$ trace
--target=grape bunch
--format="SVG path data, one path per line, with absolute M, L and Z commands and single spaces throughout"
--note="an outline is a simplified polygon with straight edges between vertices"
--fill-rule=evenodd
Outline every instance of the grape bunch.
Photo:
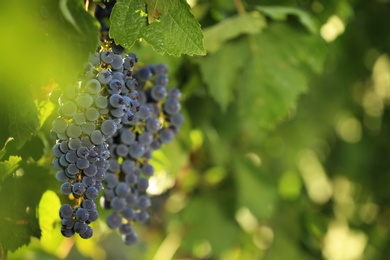
M 109 156 L 109 150 L 106 140 L 116 133 L 117 129 L 117 125 L 115 121 L 108 117 L 103 116 L 107 113 L 108 105 L 108 101 L 106 97 L 101 95 L 102 87 L 101 83 L 95 79 L 91 78 L 62 89 L 62 93 L 57 100 L 59 105 L 58 114 L 60 115 L 53 121 L 51 135 L 57 140 L 52 150 L 54 156 L 53 165 L 57 172 L 56 177 L 58 181 L 62 183 L 60 189 L 63 194 L 69 196 L 75 201 L 75 205 L 63 204 L 60 210 L 60 216 L 62 220 L 62 227 L 61 231 L 64 236 L 69 237 L 77 233 L 83 238 L 88 238 L 92 236 L 93 230 L 88 224 L 94 221 L 98 218 L 95 201 L 102 187 L 102 182 L 105 177 L 105 173 L 109 166 L 108 160 Z
M 113 229 L 119 228 L 124 243 L 129 245 L 137 242 L 137 236 L 132 227 L 133 222 L 146 222 L 149 218 L 148 209 L 152 203 L 146 192 L 149 185 L 148 178 L 154 174 L 154 168 L 149 162 L 154 150 L 158 150 L 163 143 L 169 143 L 178 132 L 184 118 L 180 112 L 180 91 L 176 88 L 167 91 L 168 79 L 166 66 L 162 64 L 149 65 L 134 71 L 139 58 L 133 52 L 123 56 L 123 48 L 114 44 L 101 47 L 100 51 L 91 56 L 78 83 L 52 92 L 51 99 L 59 104 L 58 118 L 53 121 L 51 135 L 57 140 L 52 150 L 54 155 L 53 165 L 57 171 L 56 178 L 62 183 L 60 191 L 74 201 L 74 205 L 65 204 L 60 207 L 60 217 L 62 221 L 62 234 L 66 237 L 70 237 L 77 233 L 83 238 L 91 238 L 93 231 L 89 224 L 98 218 L 95 201 L 104 185 L 104 195 L 101 199 L 102 206 L 113 211 L 106 219 L 107 225 Z
M 146 222 L 149 218 L 148 208 L 152 204 L 146 193 L 149 183 L 148 178 L 154 174 L 154 168 L 149 162 L 153 151 L 159 149 L 163 143 L 169 143 L 174 137 L 183 121 L 183 116 L 179 113 L 180 107 L 179 99 L 181 95 L 179 90 L 175 88 L 167 92 L 166 87 L 168 83 L 167 68 L 162 63 L 155 66 L 149 65 L 135 72 L 134 77 L 137 83 L 131 95 L 137 99 L 139 106 L 129 122 L 123 122 L 123 127 L 108 141 L 110 148 L 110 165 L 104 182 L 105 186 L 104 195 L 101 202 L 103 207 L 114 211 L 106 218 L 107 225 L 113 229 L 119 229 L 124 243 L 129 245 L 137 242 L 137 236 L 132 227 L 133 222 Z

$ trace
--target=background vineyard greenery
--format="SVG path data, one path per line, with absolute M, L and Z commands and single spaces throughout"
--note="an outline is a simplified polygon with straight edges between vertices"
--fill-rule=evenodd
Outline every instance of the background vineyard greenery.
M 157 171 L 149 191 L 153 197 L 152 218 L 147 225 L 134 225 L 140 237 L 138 245 L 125 247 L 119 237 L 102 223 L 106 214 L 100 208 L 101 221 L 94 224 L 95 234 L 91 240 L 69 239 L 61 237 L 58 210 L 62 197 L 51 166 L 53 141 L 49 137 L 51 122 L 56 116 L 56 109 L 48 100 L 48 94 L 55 85 L 65 85 L 74 81 L 90 53 L 94 52 L 99 42 L 99 25 L 80 0 L 5 1 L 0 9 L 1 41 L 0 147 L 0 259 L 119 259 L 384 259 L 390 254 L 389 223 L 390 144 L 388 136 L 390 125 L 388 104 L 390 97 L 390 4 L 385 1 L 312 1 L 198 0 L 186 1 L 120 0 L 112 12 L 110 36 L 133 52 L 137 53 L 142 64 L 164 62 L 170 68 L 170 87 L 178 86 L 183 92 L 183 111 L 186 121 L 175 141 L 155 154 L 152 162 Z

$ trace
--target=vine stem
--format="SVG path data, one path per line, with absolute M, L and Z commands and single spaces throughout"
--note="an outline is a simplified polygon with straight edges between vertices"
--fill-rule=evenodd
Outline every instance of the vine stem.
M 87 12 L 89 8 L 89 0 L 86 0 L 85 3 L 85 8 Z
M 245 9 L 241 0 L 234 0 L 234 2 L 236 9 L 239 14 L 243 14 L 245 13 Z

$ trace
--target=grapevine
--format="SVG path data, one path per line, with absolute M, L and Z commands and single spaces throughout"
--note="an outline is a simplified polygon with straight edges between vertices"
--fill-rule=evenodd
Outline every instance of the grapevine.
M 181 94 L 177 88 L 172 88 L 168 91 L 168 68 L 163 64 L 138 66 L 138 56 L 133 53 L 125 53 L 123 48 L 107 37 L 109 28 L 104 24 L 103 18 L 110 14 L 106 10 L 98 7 L 95 13 L 102 25 L 102 40 L 97 52 L 91 55 L 80 76 L 80 80 L 69 86 L 56 88 L 51 94 L 51 100 L 58 105 L 58 116 L 52 123 L 51 135 L 56 141 L 52 150 L 54 157 L 53 166 L 57 171 L 56 178 L 61 183 L 60 190 L 72 203 L 62 205 L 59 212 L 62 224 L 61 233 L 66 237 L 70 237 L 77 233 L 85 240 L 93 236 L 93 229 L 89 224 L 97 220 L 99 215 L 96 204 L 100 192 L 104 190 L 101 202 L 103 208 L 112 210 L 105 221 L 111 229 L 119 229 L 124 244 L 131 245 L 137 241 L 137 235 L 131 226 L 136 222 L 146 223 L 150 215 L 148 208 L 152 205 L 147 193 L 150 178 L 154 173 L 154 168 L 149 161 L 154 151 L 160 149 L 161 145 L 172 141 L 184 120 L 183 116 L 179 113 L 181 106 L 179 101 Z

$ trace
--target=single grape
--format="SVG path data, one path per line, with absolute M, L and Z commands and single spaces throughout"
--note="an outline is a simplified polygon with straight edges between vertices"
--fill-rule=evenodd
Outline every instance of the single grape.
M 127 208 L 126 208 L 121 212 L 123 217 L 128 220 L 132 221 L 136 219 L 136 214 L 133 209 L 134 208 L 129 207 Z
M 133 230 L 131 225 L 127 223 L 128 224 L 122 224 L 119 228 L 120 233 L 123 234 L 128 234 L 132 232 Z
M 165 112 L 169 115 L 172 115 L 178 113 L 180 109 L 180 104 L 178 100 L 174 98 L 168 98 L 166 102 L 163 104 L 163 108 Z
M 70 150 L 74 150 L 73 151 L 78 149 L 81 145 L 81 140 L 78 138 L 72 138 L 74 139 L 70 139 L 68 142 L 68 146 Z
M 105 179 L 106 187 L 109 189 L 111 189 L 115 187 L 119 182 L 118 177 L 114 174 L 106 174 Z
M 127 196 L 130 190 L 127 184 L 122 182 L 120 183 L 115 187 L 114 191 L 117 196 L 123 198 Z
M 117 146 L 115 152 L 116 150 L 116 155 L 120 157 L 126 157 L 128 153 L 128 147 L 126 145 L 122 144 L 121 144 Z
M 112 68 L 112 69 L 117 70 L 118 70 L 122 67 L 123 61 L 121 55 L 114 55 L 114 58 L 111 64 Z
M 146 128 L 149 133 L 154 133 L 158 131 L 161 125 L 158 119 L 156 118 L 149 118 L 148 120 L 147 118 L 146 124 Z
M 95 98 L 94 103 L 97 108 L 103 109 L 107 107 L 108 103 L 108 102 L 107 98 L 102 96 L 99 96 Z
M 90 138 L 91 142 L 95 145 L 99 145 L 103 143 L 104 142 L 104 138 L 102 132 L 99 130 L 95 130 L 91 133 Z
M 113 52 L 109 50 L 106 50 L 100 53 L 100 58 L 103 62 L 107 64 L 111 64 L 114 60 L 114 58 L 115 56 Z
M 84 146 L 88 148 L 88 149 L 92 149 L 94 146 L 91 142 L 89 137 L 87 136 L 85 136 L 81 138 L 81 142 L 82 146 Z
M 96 209 L 92 209 L 94 210 L 89 211 L 89 216 L 88 221 L 91 222 L 96 221 L 98 219 L 99 215 L 97 210 Z
M 63 204 L 60 208 L 59 213 L 60 211 L 60 216 L 62 219 L 65 218 L 70 218 L 73 214 L 73 208 L 68 204 Z
M 179 127 L 183 124 L 184 120 L 184 118 L 182 114 L 178 113 L 173 115 L 172 115 L 170 119 L 170 122 L 173 126 L 178 128 Z
M 146 191 L 149 185 L 149 180 L 144 178 L 139 178 L 138 181 L 137 186 L 139 191 L 144 192 Z
M 138 158 L 142 156 L 145 151 L 145 147 L 143 145 L 138 142 L 133 142 L 129 147 L 129 155 L 133 158 Z
M 166 74 L 165 74 L 159 73 L 161 74 L 157 74 L 155 81 L 157 85 L 158 84 L 162 86 L 167 86 L 169 81 L 169 80 Z
M 114 79 L 110 81 L 109 84 L 108 88 L 108 92 L 113 95 L 114 94 L 120 94 L 123 87 L 123 83 L 119 80 Z
M 151 206 L 151 202 L 149 198 L 148 197 L 144 195 L 140 195 L 138 199 L 138 206 L 139 208 L 144 210 L 145 209 L 146 209 Z
M 102 70 L 97 76 L 100 83 L 103 84 L 107 84 L 111 81 L 112 77 L 112 75 L 110 71 L 106 70 Z
M 139 134 L 138 140 L 140 144 L 145 145 L 149 145 L 153 140 L 153 136 L 147 132 L 145 132 L 140 135 Z
M 91 122 L 89 122 L 85 123 L 85 124 L 81 126 L 82 132 L 88 135 L 90 135 L 96 128 L 96 127 L 95 123 Z
M 65 182 L 61 185 L 60 189 L 61 193 L 65 195 L 68 195 L 72 193 L 72 186 L 69 182 Z
M 81 234 L 80 233 L 80 237 L 84 239 L 88 239 L 92 237 L 93 235 L 93 229 L 89 226 L 87 226 L 87 228 L 85 232 Z
M 73 138 L 77 138 L 81 135 L 82 131 L 82 128 L 74 123 L 71 123 L 68 127 L 66 131 L 66 133 L 69 137 Z
M 85 93 L 78 95 L 76 99 L 77 106 L 84 109 L 89 107 L 93 104 L 93 100 L 92 96 L 86 93 Z
M 78 158 L 76 164 L 77 168 L 81 170 L 83 170 L 89 167 L 89 163 L 88 159 L 84 158 Z
M 171 129 L 167 128 L 163 129 L 162 128 L 159 132 L 159 136 L 162 143 L 168 143 L 172 141 L 174 137 L 175 134 L 174 133 Z
M 134 74 L 134 77 L 140 82 L 145 82 L 149 80 L 153 75 L 151 69 L 148 67 L 144 67 L 140 69 Z
M 74 182 L 72 186 L 72 190 L 73 194 L 79 196 L 83 194 L 86 190 L 86 188 L 84 184 L 80 182 Z
M 137 213 L 137 218 L 136 216 L 137 221 L 142 223 L 146 222 L 149 218 L 150 217 L 147 211 L 143 210 L 141 210 L 141 211 Z
M 124 104 L 124 101 L 121 95 L 117 94 L 114 94 L 110 96 L 109 101 L 110 105 L 115 108 L 119 108 L 120 107 Z
M 70 163 L 67 167 L 66 170 L 67 176 L 76 176 L 77 173 L 79 173 L 79 169 L 77 167 L 74 163 Z M 76 161 L 77 163 L 77 158 Z
M 117 213 L 112 213 L 107 217 L 106 221 L 107 225 L 112 229 L 114 229 L 119 228 L 122 223 L 122 219 L 120 215 Z
M 68 238 L 73 236 L 75 232 L 74 231 L 73 229 L 67 229 L 64 227 L 61 228 L 61 233 L 64 237 L 68 237 Z
M 68 103 L 63 104 L 60 109 L 60 114 L 64 116 L 69 118 L 73 116 L 77 111 L 77 107 L 75 103 L 71 101 L 66 102 Z
M 66 131 L 67 127 L 67 123 L 64 119 L 60 118 L 58 118 L 54 120 L 52 124 L 52 128 L 55 133 L 64 133 Z
M 86 118 L 84 113 L 80 112 L 76 113 L 75 113 L 73 117 L 73 120 L 76 125 L 82 125 L 86 123 Z
M 168 97 L 174 99 L 179 99 L 181 98 L 181 94 L 180 90 L 176 88 L 171 88 L 173 89 L 170 89 L 168 93 Z
M 97 198 L 99 190 L 94 187 L 92 186 L 93 187 L 88 187 L 85 193 L 85 195 L 88 199 L 92 199 L 93 200 Z
M 87 81 L 86 85 L 86 89 L 89 94 L 97 94 L 101 89 L 101 85 L 99 81 L 95 79 L 91 79 Z
M 88 225 L 86 223 L 82 222 L 76 222 L 74 225 L 74 231 L 77 233 L 81 234 L 85 233 L 88 227 Z
M 152 98 L 156 101 L 159 101 L 163 99 L 167 96 L 167 92 L 165 87 L 161 85 L 157 85 L 152 88 L 150 93 Z
M 143 165 L 142 170 L 144 174 L 144 175 L 149 177 L 153 175 L 154 173 L 154 168 L 151 164 L 147 163 Z
M 86 209 L 82 208 L 78 208 L 76 212 L 76 219 L 81 222 L 83 222 L 87 220 L 89 216 L 89 212 Z
M 101 130 L 103 134 L 107 136 L 111 136 L 114 135 L 117 130 L 117 126 L 115 122 L 112 120 L 105 120 L 101 125 Z
M 95 121 L 99 119 L 100 115 L 99 111 L 95 108 L 93 107 L 88 108 L 85 112 L 85 116 L 86 120 L 91 121 Z
M 139 110 L 138 115 L 141 120 L 145 120 L 150 117 L 150 115 L 151 111 L 149 106 L 145 105 L 141 105 Z
M 137 179 L 138 179 L 136 175 L 132 173 L 128 173 L 128 175 L 127 173 L 125 177 L 125 181 L 128 185 L 132 185 L 131 186 L 136 184 L 137 183 Z
M 62 223 L 62 227 L 66 229 L 72 229 L 74 225 L 74 221 L 73 219 L 69 217 L 70 218 L 63 218 L 61 222 Z
M 89 154 L 89 149 L 85 146 L 81 146 L 77 149 L 76 153 L 79 158 L 87 158 L 87 157 Z
M 95 176 L 97 172 L 97 166 L 95 164 L 91 164 L 91 162 L 88 167 L 83 171 L 86 176 L 91 177 Z
M 166 74 L 168 73 L 168 69 L 166 65 L 161 63 L 154 66 L 154 68 L 155 72 L 159 74 Z
M 132 232 L 128 234 L 123 234 L 122 237 L 123 242 L 127 245 L 131 245 L 135 244 L 138 240 L 137 234 L 134 232 Z
M 60 144 L 58 143 L 54 145 L 52 149 L 52 152 L 55 157 L 59 158 L 64 154 L 60 149 Z
M 95 185 L 96 183 L 96 182 L 95 178 L 87 176 L 85 176 L 84 178 L 83 176 L 82 182 L 86 187 L 90 187 Z
M 110 112 L 113 117 L 120 118 L 124 116 L 126 111 L 126 109 L 124 105 L 121 105 L 120 107 L 113 109 L 110 110 Z
M 110 205 L 110 206 L 114 211 L 119 212 L 123 211 L 126 207 L 126 202 L 124 198 L 115 197 L 111 200 Z

